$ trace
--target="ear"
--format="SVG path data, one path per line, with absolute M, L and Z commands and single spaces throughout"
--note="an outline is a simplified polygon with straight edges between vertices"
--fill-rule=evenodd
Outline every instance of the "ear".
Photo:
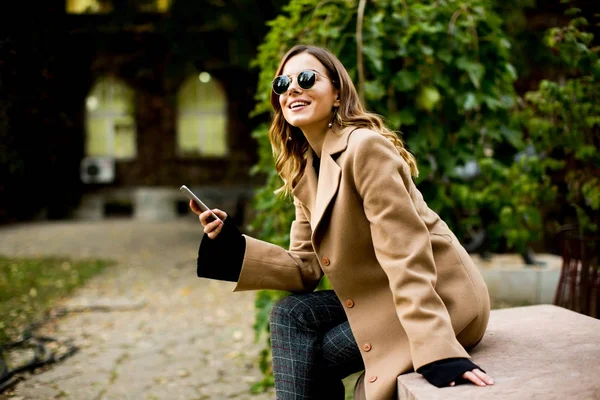
M 333 105 L 335 107 L 339 107 L 341 103 L 340 96 L 339 90 L 338 92 L 336 89 L 335 95 L 335 99 Z

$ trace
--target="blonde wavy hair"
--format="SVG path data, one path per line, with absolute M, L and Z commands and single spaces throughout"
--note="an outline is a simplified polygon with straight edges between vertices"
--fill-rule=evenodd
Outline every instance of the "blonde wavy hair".
M 294 56 L 303 53 L 311 54 L 324 66 L 328 76 L 340 95 L 340 107 L 332 109 L 332 129 L 339 129 L 349 126 L 354 126 L 369 129 L 379 133 L 391 141 L 410 168 L 411 174 L 415 177 L 419 175 L 416 161 L 413 155 L 405 149 L 403 141 L 392 131 L 385 126 L 381 116 L 365 111 L 360 102 L 358 94 L 348 73 L 337 57 L 327 50 L 316 46 L 298 45 L 290 49 L 282 59 L 275 75 L 281 75 L 287 61 Z M 279 96 L 272 91 L 270 100 L 274 111 L 273 120 L 269 130 L 269 137 L 275 160 L 275 169 L 285 184 L 274 193 L 289 195 L 303 175 L 306 165 L 307 152 L 309 148 L 309 144 L 299 128 L 291 126 L 285 119 L 279 101 Z

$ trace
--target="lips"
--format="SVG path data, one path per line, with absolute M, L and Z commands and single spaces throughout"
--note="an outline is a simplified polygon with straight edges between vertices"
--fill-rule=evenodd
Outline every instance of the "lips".
M 301 108 L 310 105 L 310 102 L 305 100 L 295 100 L 287 107 L 291 109 L 293 109 L 292 110 Z

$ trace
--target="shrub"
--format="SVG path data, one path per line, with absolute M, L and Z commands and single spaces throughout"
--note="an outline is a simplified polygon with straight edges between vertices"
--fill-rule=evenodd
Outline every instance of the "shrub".
M 527 131 L 529 142 L 536 147 L 538 153 L 545 156 L 541 159 L 536 160 L 546 187 L 552 182 L 560 188 L 559 205 L 566 205 L 571 209 L 560 209 L 568 215 L 560 219 L 564 222 L 570 222 L 576 224 L 582 234 L 594 234 L 600 230 L 600 59 L 598 55 L 600 47 L 593 45 L 593 34 L 586 32 L 588 21 L 580 16 L 581 10 L 572 7 L 567 13 L 574 17 L 567 26 L 549 29 L 545 36 L 546 45 L 554 52 L 556 65 L 564 69 L 564 78 L 559 81 L 543 80 L 537 90 L 526 93 L 524 108 L 516 115 Z

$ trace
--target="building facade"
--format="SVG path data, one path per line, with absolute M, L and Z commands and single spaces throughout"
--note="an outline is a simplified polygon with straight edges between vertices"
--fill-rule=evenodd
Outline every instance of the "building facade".
M 35 215 L 43 217 L 99 219 L 118 215 L 150 220 L 172 218 L 188 212 L 186 198 L 177 190 L 184 184 L 196 192 L 209 206 L 220 208 L 243 221 L 253 189 L 263 181 L 249 172 L 257 159 L 255 142 L 251 137 L 252 130 L 260 122 L 249 117 L 254 105 L 257 72 L 250 69 L 249 64 L 266 30 L 265 21 L 276 14 L 273 4 L 262 5 L 249 2 L 150 0 L 125 1 L 115 0 L 51 0 L 45 5 L 44 16 L 34 20 L 29 26 L 15 25 L 11 35 L 45 46 L 33 72 L 47 73 L 54 83 L 47 94 L 51 100 L 19 100 L 22 109 L 39 109 L 42 115 L 51 103 L 59 109 L 47 118 L 58 121 L 52 126 L 27 120 L 30 113 L 18 111 L 14 120 L 24 120 L 23 130 L 38 131 L 36 127 L 25 128 L 27 123 L 44 128 L 43 142 L 47 144 L 43 158 L 52 160 L 46 167 L 52 183 L 47 206 Z M 44 166 L 39 157 L 29 159 L 24 152 L 22 159 Z M 13 47 L 28 47 L 17 40 Z M 21 148 L 27 149 L 26 139 L 22 140 Z M 10 192 L 10 181 L 4 190 Z M 22 134 L 12 129 L 13 136 Z

